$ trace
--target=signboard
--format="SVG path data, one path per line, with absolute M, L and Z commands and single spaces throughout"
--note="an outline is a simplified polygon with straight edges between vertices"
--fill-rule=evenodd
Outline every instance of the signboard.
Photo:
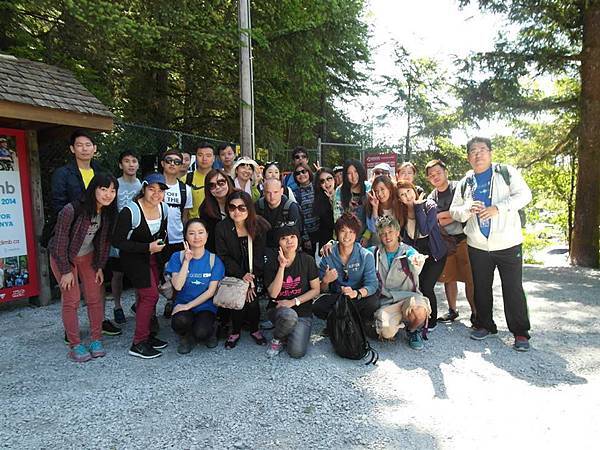
M 24 131 L 0 128 L 0 302 L 4 302 L 39 295 L 35 239 L 31 209 L 31 196 L 29 184 L 29 176 Z
M 386 163 L 390 166 L 391 170 L 390 176 L 394 177 L 397 156 L 396 153 L 390 152 L 392 153 L 371 154 L 367 154 L 365 158 L 366 168 L 370 179 L 372 170 L 377 164 Z

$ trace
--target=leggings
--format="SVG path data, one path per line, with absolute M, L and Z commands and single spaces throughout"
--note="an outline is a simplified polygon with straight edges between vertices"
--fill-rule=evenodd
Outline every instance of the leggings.
M 249 323 L 250 332 L 253 333 L 259 330 L 260 311 L 258 298 L 253 300 L 253 301 L 244 305 L 243 309 L 239 310 L 231 310 L 232 330 L 231 334 L 240 334 L 244 321 Z
M 192 334 L 198 341 L 203 341 L 208 339 L 214 331 L 215 314 L 211 311 L 205 310 L 196 313 L 188 310 L 179 312 L 172 316 L 171 323 L 172 329 L 180 336 Z

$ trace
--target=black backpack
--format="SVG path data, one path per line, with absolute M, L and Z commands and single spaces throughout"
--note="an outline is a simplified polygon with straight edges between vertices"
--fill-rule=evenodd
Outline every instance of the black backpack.
M 346 295 L 340 295 L 329 314 L 327 320 L 327 326 L 332 344 L 336 353 L 342 357 L 355 360 L 359 360 L 370 356 L 370 360 L 364 364 L 368 365 L 371 364 L 375 365 L 378 361 L 379 355 L 370 345 L 366 337 L 361 318 L 353 302 Z

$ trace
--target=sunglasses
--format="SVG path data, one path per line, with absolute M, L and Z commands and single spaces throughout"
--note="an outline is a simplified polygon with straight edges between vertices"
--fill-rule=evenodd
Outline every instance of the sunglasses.
M 296 226 L 296 222 L 294 221 L 288 221 L 286 222 L 280 222 L 278 223 L 276 228 L 288 227 L 292 227 Z
M 309 172 L 305 169 L 301 169 L 297 171 L 295 171 L 295 175 L 297 176 L 300 175 L 304 175 L 308 173 Z
M 331 176 L 326 176 L 328 177 L 322 178 L 320 180 L 320 184 L 322 185 L 326 183 L 327 182 L 334 180 L 335 179 Z
M 389 172 L 382 170 L 376 170 L 373 172 L 375 176 L 388 175 L 389 175 Z
M 248 209 L 246 205 L 242 204 L 239 205 L 229 204 L 228 207 L 229 212 L 233 212 L 237 209 L 239 212 L 243 213 L 248 211 Z
M 241 163 L 238 167 L 250 168 L 250 169 L 254 170 L 254 166 L 252 164 Z
M 176 158 L 165 158 L 163 161 L 167 164 L 169 164 L 178 166 L 182 164 L 182 162 L 180 159 Z
M 227 183 L 227 181 L 226 180 L 221 178 L 222 179 L 219 179 L 215 182 L 209 182 L 208 185 L 209 190 L 213 190 L 217 188 L 218 187 L 222 187 L 226 185 Z
M 308 156 L 305 154 L 298 154 L 294 156 L 295 161 L 296 160 L 303 159 L 308 159 Z

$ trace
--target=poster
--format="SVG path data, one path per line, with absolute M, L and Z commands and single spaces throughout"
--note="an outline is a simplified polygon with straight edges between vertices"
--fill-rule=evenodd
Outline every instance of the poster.
M 389 175 L 394 176 L 397 156 L 396 153 L 391 153 L 371 154 L 367 154 L 365 158 L 365 165 L 368 172 L 368 177 L 371 178 L 372 169 L 378 164 L 383 163 L 387 163 L 390 167 L 392 171 Z
M 31 209 L 31 200 L 25 141 L 25 133 L 21 130 L 16 130 L 0 128 L 0 302 L 4 302 L 34 296 L 39 293 L 33 227 Z

